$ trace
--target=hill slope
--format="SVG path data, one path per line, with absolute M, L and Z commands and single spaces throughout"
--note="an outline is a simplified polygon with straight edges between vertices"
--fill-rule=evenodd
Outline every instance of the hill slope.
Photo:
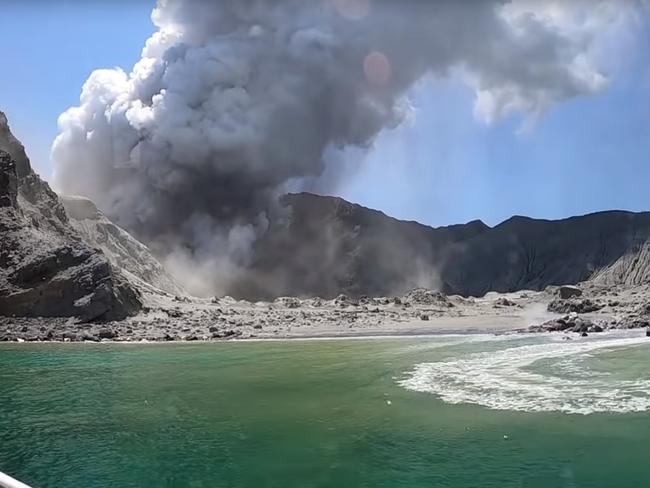
M 154 257 L 146 246 L 138 241 L 127 232 L 114 224 L 100 212 L 92 201 L 83 197 L 60 195 L 59 197 L 69 218 L 69 222 L 84 240 L 93 247 L 100 249 L 114 266 L 129 277 L 130 281 L 135 281 L 139 287 L 147 287 L 151 286 L 158 290 L 177 295 L 183 294 L 183 290 L 174 279 Z
M 464 242 L 454 248 L 441 268 L 441 278 L 444 290 L 453 293 L 479 296 L 489 291 L 505 292 L 526 289 L 540 290 L 549 285 L 575 283 L 593 279 L 602 283 L 638 285 L 647 282 L 650 277 L 650 258 L 647 247 L 650 237 L 650 213 L 639 213 L 612 211 L 598 213 L 556 221 L 539 220 L 522 217 L 514 217 L 482 234 Z

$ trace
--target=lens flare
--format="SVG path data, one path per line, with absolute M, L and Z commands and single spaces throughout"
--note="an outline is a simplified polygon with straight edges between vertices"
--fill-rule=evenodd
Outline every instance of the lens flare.
M 364 71 L 366 78 L 370 83 L 381 86 L 387 84 L 391 78 L 392 72 L 390 61 L 382 52 L 374 51 L 365 57 L 363 65 Z

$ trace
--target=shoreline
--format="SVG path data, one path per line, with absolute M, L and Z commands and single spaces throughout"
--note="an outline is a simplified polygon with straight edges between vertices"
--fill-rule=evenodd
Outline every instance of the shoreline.
M 430 339 L 443 337 L 500 336 L 533 336 L 543 334 L 540 333 L 517 329 L 513 330 L 493 330 L 487 329 L 482 331 L 474 329 L 468 330 L 451 329 L 443 331 L 423 333 L 417 332 L 373 333 L 342 335 L 308 335 L 256 337 L 225 339 L 191 340 L 176 340 L 170 341 L 141 339 L 137 340 L 109 340 L 105 339 L 98 341 L 68 341 L 54 340 L 32 341 L 26 340 L 2 341 L 0 344 L 60 344 L 85 345 L 94 344 L 101 345 L 126 345 L 149 344 L 167 345 L 214 344 L 268 342 L 300 342 L 323 341 L 366 340 L 415 339 Z
M 75 345 L 79 346 L 96 345 L 100 346 L 123 345 L 127 346 L 144 345 L 176 346 L 183 345 L 216 345 L 276 342 L 282 343 L 297 342 L 314 342 L 396 340 L 452 338 L 487 336 L 495 338 L 512 337 L 538 337 L 542 336 L 565 337 L 569 339 L 582 339 L 579 335 L 573 334 L 569 331 L 554 331 L 542 332 L 515 330 L 499 331 L 458 331 L 450 330 L 445 331 L 426 333 L 367 334 L 363 335 L 308 336 L 266 337 L 257 337 L 240 339 L 220 340 L 216 339 L 192 341 L 182 340 L 169 341 L 129 340 L 75 341 L 61 341 L 57 340 L 47 341 L 6 341 L 0 342 L 0 346 L 5 345 L 36 345 Z M 604 337 L 626 335 L 640 335 L 644 332 L 640 329 L 610 329 L 598 334 L 594 334 L 594 337 Z
M 255 302 L 239 301 L 229 297 L 206 299 L 173 296 L 152 293 L 146 296 L 146 306 L 140 314 L 119 322 L 85 323 L 73 318 L 38 318 L 0 317 L 0 342 L 100 342 L 125 343 L 257 341 L 280 340 L 323 340 L 383 337 L 387 338 L 490 334 L 495 335 L 565 331 L 580 334 L 600 333 L 605 330 L 650 327 L 650 287 L 598 287 L 583 283 L 580 298 L 560 299 L 558 287 L 550 287 L 541 292 L 490 293 L 480 298 L 449 296 L 423 289 L 415 290 L 401 297 L 383 298 L 351 298 L 342 295 L 332 300 L 283 297 L 271 302 Z

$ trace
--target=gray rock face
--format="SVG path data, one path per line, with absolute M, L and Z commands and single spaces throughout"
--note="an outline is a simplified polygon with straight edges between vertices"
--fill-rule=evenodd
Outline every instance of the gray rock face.
M 645 283 L 650 283 L 650 242 L 643 233 L 638 239 L 631 243 L 630 247 L 623 252 L 620 257 L 611 264 L 596 271 L 592 279 L 595 283 L 606 285 L 621 284 L 634 286 Z
M 71 224 L 82 237 L 84 241 L 93 247 L 101 249 L 104 254 L 115 268 L 119 269 L 124 273 L 140 287 L 153 287 L 174 295 L 182 294 L 183 290 L 154 257 L 146 246 L 138 241 L 125 231 L 111 222 L 100 212 L 92 201 L 82 197 L 60 196 Z
M 0 207 L 16 207 L 17 203 L 18 185 L 18 181 L 16 173 L 16 166 L 10 155 L 4 151 L 0 150 Z
M 123 276 L 116 272 L 102 252 L 86 244 L 70 224 L 64 209 L 56 195 L 32 170 L 22 146 L 11 134 L 4 115 L 0 113 L 0 159 L 0 243 L 0 315 L 30 317 L 77 317 L 83 320 L 119 320 L 136 313 L 141 306 L 138 293 Z
M 11 133 L 7 119 L 4 113 L 0 111 L 0 149 L 10 155 L 16 166 L 16 173 L 19 178 L 24 178 L 32 173 L 32 169 L 30 163 L 23 146 Z

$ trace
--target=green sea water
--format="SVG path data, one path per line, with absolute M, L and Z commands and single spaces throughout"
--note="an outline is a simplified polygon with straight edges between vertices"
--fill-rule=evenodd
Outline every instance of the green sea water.
M 650 487 L 650 343 L 637 334 L 568 341 L 550 337 L 496 338 L 480 336 L 395 339 L 187 344 L 0 344 L 0 470 L 38 488 L 127 487 L 500 487 Z

